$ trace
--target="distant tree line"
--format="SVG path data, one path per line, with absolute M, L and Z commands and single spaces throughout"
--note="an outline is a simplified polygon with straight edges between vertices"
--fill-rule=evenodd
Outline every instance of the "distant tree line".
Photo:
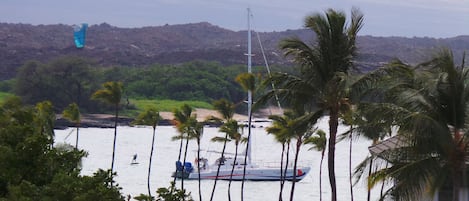
M 241 102 L 245 96 L 243 91 L 235 81 L 236 75 L 246 71 L 246 65 L 224 66 L 216 62 L 196 61 L 175 65 L 165 65 L 155 64 L 149 67 L 101 67 L 86 59 L 74 57 L 63 57 L 46 63 L 35 61 L 29 61 L 19 68 L 16 79 L 0 82 L 0 90 L 12 92 L 22 98 L 25 103 L 32 104 L 47 100 L 52 102 L 56 111 L 61 111 L 69 104 L 74 102 L 78 104 L 83 111 L 103 112 L 103 110 L 111 109 L 90 98 L 91 94 L 99 88 L 102 83 L 110 81 L 119 81 L 123 83 L 124 91 L 123 98 L 161 99 L 182 100 L 195 100 L 209 102 L 223 98 L 237 102 Z M 253 71 L 266 76 L 266 71 L 265 67 L 255 67 Z

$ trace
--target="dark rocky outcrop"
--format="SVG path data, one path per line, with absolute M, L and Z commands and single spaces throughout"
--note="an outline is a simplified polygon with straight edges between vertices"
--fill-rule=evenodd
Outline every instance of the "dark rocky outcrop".
M 91 25 L 88 30 L 86 48 L 78 49 L 74 47 L 72 26 L 63 24 L 51 25 L 37 25 L 0 23 L 0 80 L 11 79 L 16 73 L 16 69 L 27 61 L 34 60 L 44 62 L 64 56 L 76 56 L 88 58 L 101 66 L 147 66 L 155 63 L 166 64 L 176 64 L 196 60 L 204 60 L 217 61 L 225 65 L 238 64 L 244 64 L 246 59 L 244 55 L 246 51 L 246 31 L 232 31 L 204 22 L 190 24 L 135 28 L 123 28 L 115 27 L 105 23 L 97 25 Z M 409 63 L 418 63 L 433 55 L 434 51 L 441 47 L 449 47 L 455 51 L 456 62 L 460 60 L 463 51 L 469 49 L 469 36 L 463 36 L 441 39 L 424 37 L 418 38 L 360 36 L 358 40 L 359 56 L 358 63 L 362 70 L 372 69 L 394 58 L 398 58 Z M 298 37 L 308 41 L 314 38 L 312 31 L 302 29 L 277 32 L 264 32 L 259 34 L 270 64 L 289 64 L 288 60 L 283 57 L 278 45 L 280 40 L 289 37 Z M 261 55 L 256 35 L 253 35 L 253 53 L 258 55 L 252 58 L 254 65 L 263 65 L 264 61 Z

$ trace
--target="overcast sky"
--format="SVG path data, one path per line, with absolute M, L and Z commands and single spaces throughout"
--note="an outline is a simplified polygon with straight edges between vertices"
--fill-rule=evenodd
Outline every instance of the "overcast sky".
M 247 29 L 246 7 L 250 7 L 253 13 L 253 29 L 260 31 L 283 31 L 289 29 L 298 29 L 303 27 L 303 18 L 311 13 L 323 12 L 327 9 L 331 8 L 344 11 L 349 15 L 352 7 L 358 7 L 365 15 L 365 23 L 360 35 L 422 37 L 452 37 L 460 35 L 469 35 L 469 0 L 72 0 L 0 0 L 0 22 L 40 24 L 76 24 L 85 22 L 91 25 L 105 22 L 118 27 L 133 27 L 170 25 L 200 22 L 206 22 L 235 31 Z

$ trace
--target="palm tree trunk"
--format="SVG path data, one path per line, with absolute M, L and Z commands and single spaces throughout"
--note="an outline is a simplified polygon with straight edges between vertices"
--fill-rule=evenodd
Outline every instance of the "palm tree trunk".
M 319 198 L 320 196 L 320 201 L 322 201 L 322 166 L 324 157 L 325 149 L 323 149 L 322 152 L 320 163 L 319 178 L 319 186 L 320 194 Z
M 147 181 L 147 188 L 149 197 L 152 198 L 150 184 L 150 180 L 151 170 L 152 160 L 154 149 L 154 144 L 155 138 L 156 128 L 153 128 L 153 133 L 151 147 L 149 162 L 148 170 Z
M 453 181 L 452 180 L 453 186 L 453 193 L 452 191 L 453 197 L 453 201 L 462 201 L 460 200 L 461 182 L 461 178 L 462 176 L 460 172 L 455 171 L 455 172 L 452 173 Z
M 224 154 L 226 147 L 228 136 L 228 134 L 225 134 L 224 144 L 223 145 L 220 161 L 218 163 L 216 176 L 214 182 L 213 189 L 212 189 L 210 201 L 214 200 L 213 199 L 213 198 L 215 191 L 219 175 L 220 168 L 222 163 L 223 163 L 224 158 Z
M 385 182 L 384 180 L 382 183 L 382 184 L 380 192 L 380 197 L 383 197 Z M 385 169 L 387 169 L 389 164 L 390 163 L 386 161 Z
M 187 136 L 185 148 L 183 161 L 182 174 L 183 175 L 181 179 L 181 190 L 184 190 L 184 178 L 185 166 L 187 154 L 189 141 L 189 137 Z
M 115 107 L 115 120 L 114 131 L 113 148 L 112 158 L 111 169 L 111 187 L 112 187 L 114 182 L 113 177 L 114 165 L 115 159 L 116 141 L 117 135 L 117 131 L 118 113 L 118 104 L 116 104 Z
M 466 188 L 465 183 L 465 175 L 466 177 L 465 170 L 465 154 L 464 154 L 466 150 L 465 145 L 462 145 L 464 136 L 462 135 L 460 129 L 456 129 L 452 132 L 454 132 L 453 143 L 454 144 L 456 145 L 452 151 L 452 155 L 459 159 L 460 160 L 454 159 L 453 160 L 455 164 L 453 164 L 452 172 L 453 196 L 453 201 L 459 201 L 466 197 L 467 196 L 461 196 L 461 191 L 463 191 L 462 187 L 463 188 Z
M 76 136 L 76 144 L 75 148 L 78 149 L 79 134 L 79 124 L 77 124 L 76 127 L 77 131 Z
M 285 168 L 282 170 L 280 171 L 284 171 L 281 174 L 281 183 L 279 197 L 279 201 L 283 200 L 283 190 L 285 185 L 284 185 L 286 181 L 286 177 L 288 169 L 289 159 L 290 146 L 290 142 L 288 142 L 287 145 L 287 149 L 285 155 Z
M 466 166 L 465 162 L 463 162 L 462 167 L 462 178 L 461 176 L 462 181 L 462 185 L 461 189 L 463 194 L 461 197 L 461 199 L 468 199 L 469 197 L 468 192 L 467 177 Z
M 351 126 L 350 125 L 349 146 L 349 175 L 350 191 L 351 201 L 355 200 L 354 199 L 353 191 L 352 174 L 352 131 L 353 127 Z
M 247 164 L 247 157 L 250 144 L 251 137 L 251 133 L 252 115 L 252 111 L 247 115 L 249 115 L 248 122 L 248 136 L 246 146 L 246 151 L 244 161 L 243 176 L 241 186 L 241 201 L 244 201 L 244 189 L 245 179 Z
M 285 178 L 283 170 L 283 166 L 285 150 L 285 143 L 282 143 L 282 147 L 280 167 L 280 184 L 279 197 L 279 201 L 283 201 L 283 195 L 282 197 L 283 191 L 284 182 Z
M 234 161 L 233 163 L 231 172 L 229 181 L 228 190 L 228 200 L 231 201 L 231 194 L 230 192 L 231 188 L 232 178 L 236 164 L 237 157 L 238 153 L 238 144 L 236 144 L 235 149 Z
M 202 201 L 201 183 L 200 170 L 200 161 L 201 163 L 200 158 L 200 138 L 198 138 L 197 141 L 197 147 L 198 145 L 197 152 L 197 161 L 198 177 L 198 185 L 199 197 L 199 201 Z
M 302 142 L 302 140 L 301 139 L 297 139 L 296 147 L 296 151 L 295 155 L 293 171 L 293 177 L 291 190 L 290 197 L 290 201 L 293 201 L 295 186 L 296 182 L 297 164 L 299 154 Z
M 286 181 L 286 177 L 288 169 L 289 160 L 290 146 L 290 141 L 287 146 L 286 157 L 285 169 L 282 171 L 284 171 L 283 176 L 282 190 L 283 192 L 284 185 Z
M 330 134 L 328 145 L 328 164 L 329 178 L 331 189 L 331 201 L 337 201 L 337 190 L 335 174 L 335 152 L 336 138 L 338 126 L 338 113 L 337 108 L 333 108 L 330 112 L 329 126 Z
M 372 173 L 373 158 L 370 158 L 369 169 L 368 177 L 369 179 Z M 372 189 L 368 188 L 367 193 L 367 201 L 370 201 L 370 194 L 371 190 Z M 369 184 L 368 185 L 369 187 Z
M 182 151 L 183 143 L 183 139 L 185 138 L 181 137 L 179 150 L 178 159 L 177 161 L 180 161 L 181 159 Z M 174 183 L 176 183 L 177 175 L 178 177 L 178 171 L 179 171 L 176 166 L 176 174 L 173 180 Z M 183 176 L 182 174 L 181 172 L 181 176 Z

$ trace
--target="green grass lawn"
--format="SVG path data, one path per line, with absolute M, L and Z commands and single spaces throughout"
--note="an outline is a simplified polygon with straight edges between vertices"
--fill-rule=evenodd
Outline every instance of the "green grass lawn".
M 130 104 L 135 106 L 136 109 L 132 110 L 128 110 L 124 111 L 124 115 L 131 116 L 135 116 L 146 109 L 153 106 L 154 107 L 158 110 L 161 111 L 167 111 L 171 112 L 175 109 L 180 107 L 185 104 L 187 104 L 194 108 L 214 109 L 213 108 L 213 107 L 210 103 L 199 101 L 186 101 L 164 100 L 160 100 L 140 99 L 130 99 Z

